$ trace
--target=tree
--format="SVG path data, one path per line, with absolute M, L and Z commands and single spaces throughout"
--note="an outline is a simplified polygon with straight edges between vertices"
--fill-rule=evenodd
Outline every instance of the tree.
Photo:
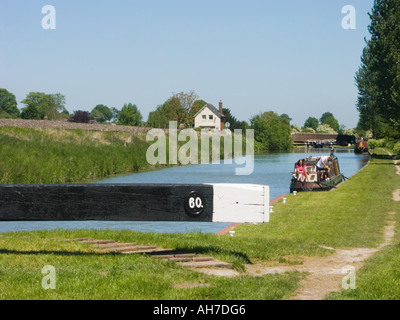
M 291 124 L 291 133 L 297 133 L 301 132 L 301 130 L 297 125 L 293 124 L 292 126 Z
M 182 124 L 188 127 L 193 127 L 194 123 L 194 115 L 203 107 L 207 104 L 204 100 L 200 100 L 198 96 L 193 90 L 187 93 L 183 92 L 173 94 L 170 98 L 161 105 L 157 106 L 156 110 L 149 113 L 147 125 L 151 127 L 166 128 L 168 127 L 169 121 L 177 121 L 179 125 Z
M 111 121 L 115 123 L 116 122 L 118 122 L 118 118 L 119 116 L 120 110 L 116 109 L 118 108 L 112 107 L 111 106 L 112 116 Z
M 355 77 L 356 84 L 359 92 L 357 104 L 357 108 L 360 114 L 359 127 L 365 130 L 372 129 L 374 137 L 379 137 L 379 135 L 388 135 L 389 133 L 400 136 L 400 35 L 400 27 L 398 23 L 400 20 L 400 2 L 397 0 L 375 0 L 374 6 L 370 15 L 371 23 L 369 27 L 369 31 L 371 35 L 371 39 L 367 41 L 361 59 L 361 65 L 358 70 Z
M 66 101 L 65 96 L 60 93 L 55 93 L 57 94 L 51 94 L 52 100 L 52 107 L 54 111 L 55 109 L 54 116 L 55 118 L 59 116 L 61 114 L 68 114 L 68 112 L 65 107 L 65 105 Z
M 309 117 L 305 122 L 303 128 L 303 129 L 308 128 L 312 128 L 313 130 L 317 130 L 319 123 L 318 119 L 314 117 Z
M 333 130 L 337 132 L 340 130 L 340 126 L 339 123 L 332 113 L 328 112 L 326 112 L 321 116 L 320 120 L 320 124 L 322 125 L 326 124 L 330 126 Z
M 324 112 L 326 113 L 323 113 L 320 119 L 320 124 L 324 124 L 326 119 L 332 117 L 334 117 L 332 113 L 328 112 Z
M 242 130 L 243 134 L 244 132 L 248 126 L 248 125 L 245 121 L 241 121 L 237 120 L 237 118 L 233 116 L 230 109 L 228 108 L 223 108 L 223 112 L 225 119 L 225 123 L 229 123 L 230 125 L 229 129 L 233 131 L 233 130 L 238 129 Z
M 78 110 L 79 111 L 74 111 L 72 116 L 71 116 L 69 120 L 70 122 L 83 123 L 89 123 L 91 119 L 90 114 L 90 113 L 86 111 Z
M 321 124 L 326 124 L 330 126 L 334 131 L 339 132 L 340 130 L 340 126 L 337 120 L 332 116 L 325 118 L 324 122 Z
M 141 126 L 142 116 L 137 106 L 133 104 L 129 103 L 125 104 L 119 113 L 118 118 L 118 124 L 122 125 L 137 126 Z
M 284 113 L 285 114 L 280 115 L 280 116 L 286 123 L 290 125 L 290 123 L 292 119 L 291 117 L 290 119 L 290 116 Z
M 195 101 L 196 101 L 200 98 L 199 97 L 193 90 L 188 93 L 182 92 L 181 92 L 173 95 L 172 97 L 179 99 L 180 103 L 180 104 L 185 110 L 188 115 Z
M 306 128 L 302 128 L 302 132 L 305 133 L 316 133 L 316 130 L 310 127 L 304 127 Z
M 189 112 L 189 124 L 193 126 L 194 126 L 194 117 L 207 103 L 206 101 L 199 99 L 200 100 L 196 100 L 192 105 Z
M 358 88 L 357 109 L 359 113 L 359 121 L 357 126 L 358 130 L 365 131 L 371 130 L 374 138 L 379 138 L 384 136 L 384 133 L 382 129 L 383 121 L 379 114 L 379 110 L 376 101 L 373 97 L 378 90 L 371 80 L 372 76 L 369 67 L 371 64 L 371 56 L 370 51 L 367 47 L 363 49 L 363 54 L 361 58 L 362 64 L 356 74 L 355 81 Z
M 8 118 L 8 117 L 15 118 L 19 117 L 20 116 L 20 112 L 18 108 L 17 109 L 17 104 L 16 100 L 15 95 L 9 92 L 5 89 L 0 88 L 0 116 Z
M 193 114 L 194 110 L 198 108 L 200 104 L 205 101 L 199 100 L 199 96 L 193 90 L 187 93 L 183 92 L 181 92 L 173 95 L 172 98 L 175 98 L 179 100 L 180 104 L 181 107 L 185 110 L 186 116 L 180 123 L 182 123 L 186 126 L 192 127 L 194 124 L 194 117 L 193 117 L 196 112 L 194 113 Z M 193 110 L 193 107 L 197 101 L 197 104 Z M 203 105 L 199 108 L 201 108 L 205 105 Z
M 41 118 L 40 114 L 37 107 L 35 105 L 31 104 L 28 105 L 28 106 L 22 109 L 21 116 L 22 120 L 23 119 L 40 120 Z
M 270 111 L 255 116 L 250 120 L 251 126 L 254 130 L 254 135 L 255 139 L 260 145 L 261 150 L 268 151 L 274 151 L 291 150 L 293 142 L 291 138 L 291 128 L 286 119 L 280 116 L 274 112 Z
M 101 123 L 111 120 L 113 116 L 113 113 L 111 109 L 104 105 L 102 104 L 98 104 L 91 112 L 91 116 Z
M 46 115 L 50 120 L 59 119 L 66 111 L 64 106 L 65 102 L 65 98 L 61 93 L 53 94 L 47 94 L 40 92 L 30 92 L 22 102 L 27 105 L 22 111 L 21 117 L 28 119 L 43 119 Z
M 318 134 L 319 133 L 332 134 L 337 134 L 337 130 L 336 132 L 329 124 L 320 124 L 317 129 Z
M 157 109 L 149 114 L 147 125 L 151 127 L 164 128 L 168 128 L 170 121 L 176 121 L 180 124 L 185 124 L 188 116 L 186 110 L 182 105 L 180 100 L 177 97 L 173 96 L 163 104 L 157 107 Z

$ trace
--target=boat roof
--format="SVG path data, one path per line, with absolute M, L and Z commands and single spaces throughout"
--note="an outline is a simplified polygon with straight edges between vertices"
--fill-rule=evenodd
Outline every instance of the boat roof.
M 320 161 L 318 160 L 322 157 L 320 156 L 310 156 L 312 157 L 302 158 L 297 160 L 296 163 L 300 160 L 303 160 L 305 162 L 315 162 Z M 336 156 L 331 154 L 331 155 L 328 156 L 332 156 L 333 160 L 336 160 L 337 158 Z

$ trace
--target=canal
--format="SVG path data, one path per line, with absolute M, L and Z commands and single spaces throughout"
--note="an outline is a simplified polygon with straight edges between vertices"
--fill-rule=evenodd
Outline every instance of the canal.
M 192 184 L 215 183 L 236 183 L 269 185 L 271 200 L 280 195 L 289 193 L 290 178 L 296 161 L 310 156 L 329 155 L 331 151 L 327 149 L 314 149 L 299 148 L 293 153 L 271 153 L 263 155 L 248 156 L 245 161 L 254 163 L 254 168 L 252 173 L 248 175 L 235 175 L 236 169 L 242 165 L 236 165 L 236 160 L 231 164 L 224 164 L 224 160 L 218 164 L 204 164 L 172 167 L 157 171 L 153 171 L 110 178 L 96 183 L 116 184 L 120 183 L 145 184 L 151 183 L 160 184 Z M 97 221 L 59 222 L 47 221 L 45 222 L 0 222 L 0 232 L 28 231 L 39 230 L 66 229 L 95 229 L 128 230 L 144 232 L 175 233 L 202 232 L 207 233 L 214 233 L 228 226 L 229 223 L 169 222 L 119 222 Z M 354 154 L 353 149 L 336 149 L 334 154 L 338 157 L 341 172 L 348 178 L 358 172 L 369 160 L 368 156 Z

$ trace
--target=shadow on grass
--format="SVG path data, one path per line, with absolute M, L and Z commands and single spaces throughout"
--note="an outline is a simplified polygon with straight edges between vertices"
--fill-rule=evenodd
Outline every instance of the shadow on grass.
M 392 162 L 381 162 L 379 163 L 370 163 L 369 165 L 374 166 L 378 166 L 389 165 L 394 166 L 396 165 Z
M 190 254 L 204 254 L 214 256 L 218 254 L 233 256 L 237 258 L 241 258 L 246 264 L 253 264 L 249 258 L 246 254 L 240 252 L 221 249 L 222 248 L 210 247 L 205 247 L 197 246 L 190 248 L 179 248 L 158 252 L 151 252 L 147 253 L 147 255 L 155 257 L 163 255 L 167 255 Z
M 222 249 L 219 247 L 207 247 L 197 246 L 192 248 L 191 248 L 190 252 L 191 251 L 198 254 L 210 254 L 208 255 L 218 254 L 234 256 L 234 257 L 242 259 L 246 264 L 253 264 L 248 256 L 248 255 L 241 252 L 224 249 Z M 177 250 L 185 250 L 187 249 L 181 248 L 177 248 Z
M 384 160 L 382 159 L 389 160 L 397 160 L 398 158 L 398 156 L 394 155 L 389 155 L 377 154 L 373 154 L 372 153 L 371 158 L 376 159 Z
M 25 255 L 49 255 L 70 256 L 98 256 L 117 255 L 121 255 L 121 253 L 117 252 L 93 252 L 71 251 L 67 251 L 45 250 L 31 250 L 25 251 L 21 250 L 16 250 L 0 249 L 0 254 L 4 254 Z
M 187 254 L 191 253 L 196 254 L 208 254 L 212 255 L 214 253 L 225 254 L 237 257 L 243 259 L 246 263 L 251 264 L 251 260 L 249 259 L 247 255 L 240 252 L 231 251 L 227 250 L 221 250 L 220 248 L 204 247 L 195 247 L 190 249 L 186 248 L 179 248 L 175 249 L 152 252 L 141 252 L 136 254 L 144 254 L 155 257 L 159 255 L 168 255 Z M 0 249 L 0 254 L 25 255 L 47 255 L 70 256 L 123 256 L 124 254 L 120 252 L 94 252 L 72 251 L 43 250 L 18 250 Z

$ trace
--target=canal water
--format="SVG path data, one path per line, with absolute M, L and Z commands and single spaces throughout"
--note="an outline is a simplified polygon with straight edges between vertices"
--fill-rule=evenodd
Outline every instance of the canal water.
M 237 165 L 238 161 L 232 161 L 234 164 L 225 164 L 223 160 L 220 164 L 204 164 L 172 167 L 161 170 L 115 177 L 101 181 L 95 183 L 117 184 L 121 183 L 144 184 L 152 183 L 159 184 L 188 184 L 221 183 L 257 184 L 270 186 L 270 196 L 271 200 L 283 194 L 288 194 L 291 176 L 296 161 L 311 156 L 330 155 L 331 149 L 314 149 L 298 148 L 294 153 L 271 153 L 264 155 L 248 156 L 246 162 L 254 161 L 254 171 L 249 175 L 235 175 L 236 169 L 245 165 Z M 130 230 L 144 232 L 173 233 L 184 233 L 193 232 L 214 233 L 228 226 L 231 223 L 165 222 L 130 222 L 84 221 L 77 222 L 0 222 L 0 232 L 64 229 L 95 229 Z M 368 161 L 368 156 L 354 154 L 352 149 L 336 149 L 334 154 L 338 157 L 341 172 L 348 178 L 358 172 Z

